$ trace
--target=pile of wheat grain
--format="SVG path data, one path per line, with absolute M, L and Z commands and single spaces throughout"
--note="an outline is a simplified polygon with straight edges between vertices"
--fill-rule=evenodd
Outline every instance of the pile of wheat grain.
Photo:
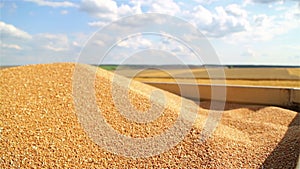
M 76 114 L 73 93 L 73 74 L 75 65 L 68 63 L 36 65 L 5 69 L 1 70 L 0 77 L 0 168 L 55 168 L 195 168 L 262 168 L 295 168 L 300 150 L 300 118 L 297 112 L 275 107 L 247 106 L 231 104 L 226 105 L 221 121 L 211 137 L 204 142 L 199 142 L 199 137 L 208 113 L 209 103 L 202 103 L 199 108 L 196 104 L 190 106 L 197 107 L 199 115 L 186 137 L 174 147 L 167 151 L 151 157 L 137 158 L 125 157 L 108 151 L 94 142 L 87 134 L 79 122 Z M 124 135 L 135 138 L 149 137 L 161 134 L 174 124 L 179 115 L 181 98 L 166 92 L 164 93 L 167 101 L 162 115 L 153 122 L 145 123 L 138 123 L 127 120 L 116 108 L 112 96 L 112 88 L 113 75 L 106 71 L 99 69 L 96 74 L 95 87 L 96 102 L 101 110 L 103 116 L 113 129 Z M 150 93 L 155 88 L 133 81 L 128 92 L 130 102 L 137 110 L 144 111 L 151 109 Z M 87 66 L 80 65 L 76 67 L 81 72 L 93 71 Z M 113 90 L 125 90 L 125 86 L 117 85 Z M 87 83 L 83 77 L 82 84 Z

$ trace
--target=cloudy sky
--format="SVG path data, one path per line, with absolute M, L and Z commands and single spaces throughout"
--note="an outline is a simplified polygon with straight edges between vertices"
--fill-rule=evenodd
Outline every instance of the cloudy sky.
M 0 46 L 1 65 L 16 65 L 59 62 L 77 62 L 81 52 L 96 32 L 116 21 L 136 14 L 151 13 L 167 14 L 183 20 L 198 29 L 208 40 L 216 52 L 219 60 L 218 64 L 253 64 L 276 65 L 300 65 L 300 0 L 248 0 L 242 1 L 226 0 L 166 0 L 162 1 L 142 0 L 123 1 L 97 0 L 60 1 L 40 0 L 1 0 L 0 5 L 0 29 L 1 33 Z M 202 64 L 203 62 L 193 55 L 189 49 L 181 43 L 167 36 L 160 34 L 145 34 L 141 33 L 133 36 L 122 37 L 101 63 L 110 63 L 117 64 L 125 62 L 140 64 L 163 64 L 178 63 L 171 57 L 178 57 L 183 63 L 192 64 Z M 100 34 L 99 39 L 94 41 L 100 48 L 110 40 L 114 34 Z M 134 23 L 125 22 L 113 31 L 134 27 Z M 91 63 L 96 61 L 80 58 L 81 62 Z M 160 24 L 168 25 L 168 21 L 162 20 Z M 176 29 L 180 32 L 180 28 L 173 25 L 171 29 Z M 96 51 L 90 51 L 92 56 Z M 90 55 L 86 51 L 84 55 Z

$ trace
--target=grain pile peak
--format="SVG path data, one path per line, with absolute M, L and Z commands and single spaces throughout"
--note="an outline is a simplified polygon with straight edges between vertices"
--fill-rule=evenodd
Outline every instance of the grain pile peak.
M 209 102 L 204 102 L 198 105 L 172 94 L 141 83 L 128 80 L 101 69 L 96 69 L 87 65 L 77 65 L 70 63 L 57 63 L 53 64 L 33 65 L 4 69 L 0 71 L 0 161 L 0 168 L 126 168 L 262 168 L 295 168 L 300 150 L 300 118 L 297 112 L 275 107 L 249 106 L 230 104 L 226 105 L 221 121 L 210 137 L 204 142 L 199 142 L 199 137 L 208 114 Z M 148 146 L 154 149 L 146 148 L 142 154 L 138 145 Z M 134 115 L 125 112 L 137 110 Z M 160 142 L 156 142 L 156 138 L 161 138 Z M 142 156 L 146 152 L 150 156 Z M 90 85 L 95 87 L 90 91 Z M 162 142 L 167 142 L 170 147 Z

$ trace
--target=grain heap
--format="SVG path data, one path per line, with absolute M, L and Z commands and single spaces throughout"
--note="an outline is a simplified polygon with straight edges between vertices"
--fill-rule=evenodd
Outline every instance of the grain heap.
M 58 64 L 36 65 L 12 68 L 1 70 L 0 87 L 0 103 L 1 107 L 0 118 L 0 168 L 50 168 L 147 168 L 262 168 L 295 168 L 300 151 L 300 120 L 299 113 L 281 108 L 273 107 L 227 105 L 221 121 L 212 136 L 203 143 L 199 143 L 199 135 L 208 112 L 207 108 L 209 103 L 201 103 L 199 109 L 199 116 L 188 135 L 178 145 L 163 153 L 152 157 L 142 158 L 133 158 L 120 156 L 105 150 L 93 142 L 87 135 L 80 124 L 74 111 L 75 107 L 72 95 L 72 77 L 75 65 L 70 63 L 60 63 Z M 111 95 L 111 86 L 112 74 L 103 70 L 99 69 L 96 75 L 95 86 L 96 100 L 107 122 L 119 133 L 132 137 L 150 137 L 161 133 L 170 127 L 178 115 L 178 105 L 179 97 L 166 92 L 165 95 L 170 103 L 162 116 L 149 124 L 141 124 L 128 121 L 115 109 Z M 129 93 L 131 102 L 137 109 L 144 111 L 150 108 L 149 92 L 155 88 L 133 81 Z M 81 66 L 82 71 L 88 71 L 87 66 Z

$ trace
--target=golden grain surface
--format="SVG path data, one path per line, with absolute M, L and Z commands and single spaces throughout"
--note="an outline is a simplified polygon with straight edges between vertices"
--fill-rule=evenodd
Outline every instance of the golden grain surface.
M 96 144 L 88 137 L 78 120 L 75 111 L 74 99 L 72 93 L 72 78 L 75 65 L 70 63 L 59 63 L 55 64 L 33 65 L 0 70 L 0 168 L 140 168 L 262 168 L 295 168 L 300 151 L 300 120 L 299 113 L 277 107 L 249 106 L 233 104 L 226 105 L 221 121 L 211 137 L 204 143 L 199 143 L 199 137 L 208 113 L 209 103 L 204 102 L 197 106 L 199 116 L 189 133 L 182 141 L 170 150 L 156 156 L 145 158 L 136 158 L 124 157 L 107 151 Z M 107 121 L 114 129 L 122 134 L 133 137 L 149 137 L 160 134 L 173 124 L 179 113 L 181 98 L 167 92 L 164 93 L 168 100 L 163 115 L 156 120 L 148 124 L 141 124 L 129 121 L 119 114 L 112 101 L 111 91 L 112 73 L 99 69 L 96 74 L 95 89 L 97 103 Z M 149 109 L 149 93 L 156 88 L 137 82 L 132 82 L 130 87 L 129 96 L 130 102 L 138 109 L 142 111 Z M 87 71 L 87 66 L 81 66 L 82 71 Z

